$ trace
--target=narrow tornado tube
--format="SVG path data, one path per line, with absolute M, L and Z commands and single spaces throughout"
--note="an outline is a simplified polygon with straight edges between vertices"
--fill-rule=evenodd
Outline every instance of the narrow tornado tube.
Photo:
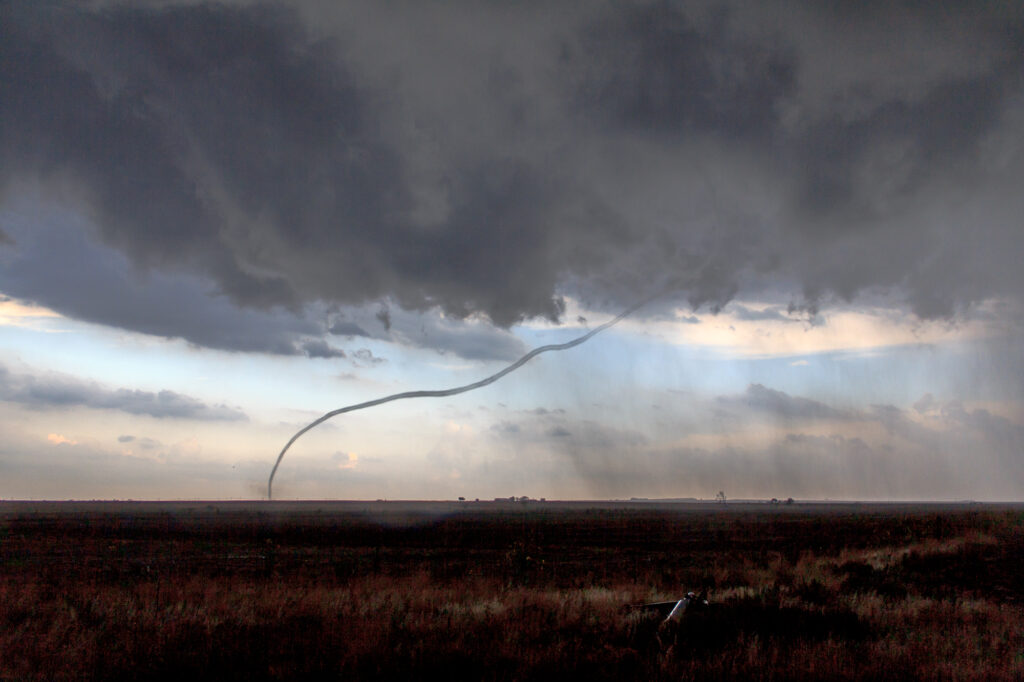
M 451 396 L 481 388 L 495 382 L 510 373 L 516 370 L 541 353 L 565 350 L 582 344 L 600 332 L 614 325 L 658 296 L 652 296 L 629 307 L 614 318 L 579 337 L 568 342 L 541 346 L 530 351 L 509 366 L 494 374 L 477 382 L 454 388 L 439 390 L 426 390 L 403 392 L 364 402 L 346 406 L 328 412 L 296 432 L 283 447 L 276 460 L 268 480 L 268 500 L 272 499 L 272 486 L 275 475 L 285 454 L 298 438 L 320 424 L 340 414 L 352 412 L 403 399 Z

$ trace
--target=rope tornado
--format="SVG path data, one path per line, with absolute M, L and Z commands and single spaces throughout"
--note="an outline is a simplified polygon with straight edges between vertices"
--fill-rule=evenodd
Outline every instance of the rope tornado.
M 347 406 L 328 412 L 295 433 L 285 445 L 278 456 L 268 479 L 268 500 L 272 498 L 272 486 L 275 474 L 286 452 L 299 437 L 320 424 L 338 415 L 359 410 L 402 399 L 451 396 L 481 388 L 494 382 L 519 368 L 538 355 L 545 352 L 565 350 L 582 344 L 600 332 L 614 325 L 656 297 L 652 296 L 628 308 L 611 320 L 575 339 L 565 343 L 540 346 L 530 351 L 518 360 L 502 370 L 482 380 L 463 386 L 441 390 L 424 390 L 403 392 L 364 402 Z

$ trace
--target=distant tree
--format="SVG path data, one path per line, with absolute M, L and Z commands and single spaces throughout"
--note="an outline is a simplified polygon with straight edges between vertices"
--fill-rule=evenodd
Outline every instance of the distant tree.
M 721 504 L 725 504 L 726 502 L 726 496 L 724 492 L 720 490 L 717 494 L 715 498 L 717 502 Z
M 791 505 L 794 504 L 794 499 L 791 497 L 790 497 L 786 500 L 785 504 L 787 505 Z
M 467 499 L 463 496 L 459 496 L 458 499 L 461 502 L 463 502 Z

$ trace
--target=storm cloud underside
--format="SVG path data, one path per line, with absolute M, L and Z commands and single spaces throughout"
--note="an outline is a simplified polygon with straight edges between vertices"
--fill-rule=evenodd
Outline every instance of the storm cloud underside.
M 27 181 L 67 193 L 90 218 L 89 239 L 120 252 L 139 270 L 200 277 L 238 308 L 300 312 L 314 302 L 357 304 L 386 298 L 411 311 L 438 307 L 456 318 L 480 312 L 502 327 L 535 315 L 558 319 L 566 292 L 609 310 L 672 282 L 692 306 L 721 306 L 740 291 L 775 289 L 799 303 L 883 287 L 923 317 L 948 316 L 985 297 L 1020 296 L 1020 195 L 1011 179 L 1020 173 L 1024 27 L 1019 10 L 991 5 L 830 8 L 794 3 L 765 4 L 755 8 L 657 4 L 500 8 L 448 6 L 430 14 L 417 7 L 256 4 L 6 5 L 0 44 L 4 75 L 0 100 L 0 182 L 9 189 Z M 96 319 L 96 312 L 38 280 L 18 294 L 71 316 Z M 143 317 L 120 323 L 151 332 Z M 835 62 L 828 81 L 820 73 L 829 59 Z M 872 48 L 855 52 L 854 37 Z M 186 301 L 209 294 L 183 291 Z

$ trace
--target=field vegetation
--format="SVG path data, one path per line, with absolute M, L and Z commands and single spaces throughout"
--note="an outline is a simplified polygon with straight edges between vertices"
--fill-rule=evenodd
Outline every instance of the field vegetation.
M 410 505 L 96 505 L 86 508 L 8 504 L 0 506 L 0 680 L 158 679 L 393 679 L 500 680 L 857 679 L 1024 680 L 1024 511 L 1008 507 L 871 507 L 528 504 L 472 504 L 442 508 Z M 669 628 L 638 604 L 668 600 L 706 588 L 711 605 Z

